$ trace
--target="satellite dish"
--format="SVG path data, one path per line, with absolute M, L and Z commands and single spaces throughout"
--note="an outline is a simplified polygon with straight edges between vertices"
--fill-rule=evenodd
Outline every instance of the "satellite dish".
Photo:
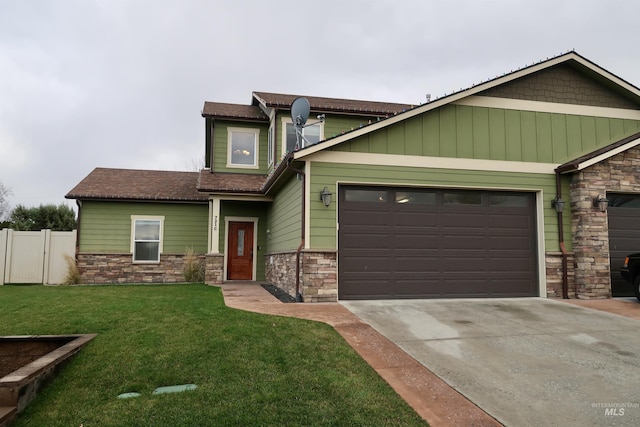
M 292 119 L 296 132 L 296 145 L 295 149 L 304 148 L 305 144 L 304 145 L 305 140 L 303 134 L 302 135 L 303 128 L 308 119 L 310 112 L 310 103 L 306 98 L 302 97 L 297 97 L 293 102 L 291 106 L 291 113 Z
M 310 112 L 310 103 L 306 98 L 302 97 L 297 97 L 293 102 L 291 106 L 291 112 L 292 120 L 296 127 L 301 127 L 305 124 L 308 119 Z

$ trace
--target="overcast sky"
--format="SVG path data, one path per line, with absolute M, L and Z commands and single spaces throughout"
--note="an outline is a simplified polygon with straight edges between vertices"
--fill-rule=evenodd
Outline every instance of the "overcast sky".
M 200 115 L 204 100 L 249 104 L 252 91 L 259 91 L 420 104 L 428 93 L 436 98 L 572 49 L 630 83 L 640 87 L 637 18 L 640 14 L 640 2 L 610 0 L 542 1 L 492 0 L 441 1 L 427 0 L 224 1 L 217 0 L 0 0 L 0 183 L 11 190 L 10 204 L 32 206 L 49 203 L 75 205 L 63 196 L 96 167 L 178 170 L 192 170 L 204 155 L 204 120 Z

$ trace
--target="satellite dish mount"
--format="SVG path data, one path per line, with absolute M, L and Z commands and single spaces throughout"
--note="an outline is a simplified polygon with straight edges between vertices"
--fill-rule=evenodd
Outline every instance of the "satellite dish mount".
M 291 115 L 296 133 L 296 150 L 312 144 L 303 136 L 303 131 L 304 127 L 310 126 L 319 122 L 311 123 L 307 125 L 306 123 L 309 117 L 310 111 L 310 103 L 305 97 L 297 97 L 293 102 L 291 106 Z M 321 123 L 324 119 L 324 114 L 319 117 Z

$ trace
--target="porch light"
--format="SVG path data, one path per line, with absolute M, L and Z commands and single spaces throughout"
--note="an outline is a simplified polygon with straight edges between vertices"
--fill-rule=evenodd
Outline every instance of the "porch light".
M 551 206 L 555 209 L 557 213 L 562 213 L 564 209 L 565 203 L 566 202 L 559 197 L 555 197 L 551 202 Z
M 596 196 L 593 200 L 593 206 L 599 208 L 601 212 L 605 212 L 606 211 L 608 207 L 609 201 L 606 197 L 599 194 L 600 195 Z
M 328 190 L 329 189 L 325 186 L 323 190 L 320 193 L 320 199 L 324 205 L 325 207 L 329 207 L 331 203 L 331 199 L 332 193 Z

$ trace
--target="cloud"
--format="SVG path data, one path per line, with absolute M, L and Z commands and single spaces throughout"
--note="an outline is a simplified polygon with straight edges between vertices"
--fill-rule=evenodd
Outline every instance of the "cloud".
M 200 111 L 205 100 L 249 104 L 252 90 L 411 103 L 424 103 L 427 92 L 437 97 L 572 49 L 634 84 L 639 84 L 640 59 L 630 53 L 635 46 L 635 18 L 640 10 L 640 4 L 617 0 L 602 2 L 591 0 L 574 1 L 457 0 L 442 2 L 415 0 L 375 0 L 300 2 L 284 0 L 258 1 L 152 0 L 32 0 L 0 4 L 0 181 L 13 189 L 15 203 L 57 202 L 94 167 L 129 167 L 153 169 L 190 169 L 194 159 L 204 155 L 204 126 Z M 624 10 L 613 19 L 604 19 L 613 10 Z

